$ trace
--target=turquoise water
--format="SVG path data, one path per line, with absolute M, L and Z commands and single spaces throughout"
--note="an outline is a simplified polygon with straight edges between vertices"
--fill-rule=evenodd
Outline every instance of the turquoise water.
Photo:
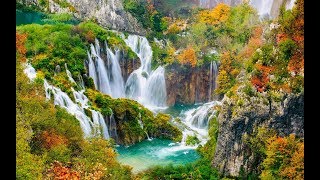
M 133 167 L 133 172 L 137 172 L 148 169 L 153 166 L 158 165 L 162 166 L 170 164 L 177 165 L 182 165 L 196 160 L 201 157 L 195 150 L 188 147 L 182 147 L 177 143 L 172 142 L 174 141 L 163 139 L 152 139 L 151 141 L 147 140 L 140 142 L 128 147 L 120 146 L 116 148 L 119 154 L 118 158 L 119 162 Z
M 200 156 L 195 149 L 195 147 L 185 146 L 178 144 L 181 142 L 174 142 L 170 140 L 164 139 L 152 139 L 151 141 L 147 140 L 140 142 L 128 147 L 120 146 L 116 148 L 119 154 L 118 159 L 120 163 L 124 164 L 129 165 L 133 167 L 133 172 L 138 172 L 149 168 L 158 165 L 163 166 L 171 164 L 176 165 L 183 165 L 188 163 L 193 162 L 200 158 Z M 181 112 L 189 110 L 197 107 L 201 105 L 176 105 L 163 110 L 162 112 L 169 114 L 174 117 L 177 117 L 181 115 Z
M 35 11 L 25 11 L 17 9 L 16 10 L 16 26 L 28 24 L 32 24 L 33 23 L 42 25 L 45 24 L 54 24 L 59 23 L 49 18 L 48 15 L 45 14 L 41 12 Z M 79 23 L 80 21 L 74 18 L 73 18 L 70 20 L 62 22 L 66 24 L 71 24 L 75 25 Z

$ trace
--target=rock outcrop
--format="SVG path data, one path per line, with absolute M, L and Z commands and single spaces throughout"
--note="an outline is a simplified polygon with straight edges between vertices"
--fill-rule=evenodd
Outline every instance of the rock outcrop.
M 219 169 L 222 174 L 229 176 L 238 176 L 242 166 L 245 172 L 250 172 L 255 171 L 257 167 L 254 164 L 254 159 L 250 150 L 243 142 L 243 134 L 251 134 L 255 126 L 264 126 L 270 128 L 275 129 L 280 136 L 287 136 L 293 132 L 298 137 L 304 137 L 304 94 L 302 93 L 297 95 L 293 94 L 282 94 L 283 96 L 277 102 L 268 98 L 267 94 L 256 95 L 251 97 L 239 91 L 241 99 L 234 100 L 225 96 L 222 101 L 221 111 L 218 117 L 219 125 L 219 133 L 214 158 L 212 163 L 214 167 Z
M 193 68 L 185 67 L 175 64 L 166 67 L 166 75 L 165 73 L 167 92 L 167 105 L 171 106 L 175 104 L 191 104 L 203 102 L 207 102 L 209 99 L 209 92 L 210 80 L 209 76 L 210 72 L 210 65 L 204 65 L 200 67 Z M 212 87 L 212 92 L 214 89 Z

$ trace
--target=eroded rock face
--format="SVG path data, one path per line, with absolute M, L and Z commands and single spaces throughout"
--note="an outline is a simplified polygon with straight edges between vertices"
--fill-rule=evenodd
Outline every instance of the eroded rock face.
M 133 59 L 128 58 L 128 55 L 124 53 L 121 53 L 121 58 L 119 62 L 121 69 L 122 75 L 124 82 L 126 82 L 129 76 L 133 71 L 137 69 L 141 66 L 141 62 L 139 58 Z
M 287 136 L 293 132 L 298 137 L 304 137 L 304 94 L 294 95 L 295 94 L 284 95 L 280 102 L 271 101 L 271 104 L 265 94 L 260 97 L 248 97 L 248 99 L 244 98 L 244 104 L 239 108 L 235 108 L 236 102 L 226 96 L 223 98 L 221 111 L 218 117 L 219 123 L 219 132 L 215 154 L 212 164 L 214 168 L 218 168 L 224 175 L 238 176 L 242 165 L 246 172 L 256 171 L 257 166 L 254 162 L 254 158 L 248 147 L 243 142 L 243 135 L 252 133 L 254 126 L 266 126 L 275 129 L 280 136 Z M 241 97 L 245 97 L 244 95 L 240 96 Z
M 62 7 L 57 3 L 52 0 L 48 0 L 48 7 L 39 7 L 46 11 L 58 13 L 62 13 L 71 12 L 78 18 L 86 20 L 87 19 L 96 19 L 99 24 L 104 27 L 120 31 L 124 31 L 135 34 L 144 35 L 146 34 L 146 31 L 130 13 L 125 11 L 123 7 L 122 0 L 66 0 L 66 2 L 70 4 L 74 9 L 71 11 L 69 7 Z M 38 0 L 29 0 L 25 1 L 18 0 L 22 3 L 28 5 L 34 4 L 35 5 L 40 6 Z
M 192 67 L 185 67 L 178 65 L 174 64 L 166 67 L 166 72 L 165 76 L 166 80 L 167 96 L 167 105 L 171 106 L 175 104 L 191 104 L 203 102 L 207 102 L 209 99 L 209 84 L 210 79 L 209 77 L 210 71 L 209 73 L 210 68 L 207 64 L 200 67 L 190 68 Z

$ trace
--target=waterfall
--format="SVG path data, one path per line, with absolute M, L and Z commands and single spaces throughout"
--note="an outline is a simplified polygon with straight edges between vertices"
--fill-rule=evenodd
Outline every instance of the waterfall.
M 164 73 L 165 73 L 165 69 L 160 65 L 155 71 L 151 71 L 152 50 L 147 39 L 145 37 L 134 35 L 129 35 L 127 39 L 123 39 L 129 47 L 137 54 L 141 61 L 141 66 L 130 74 L 125 86 L 126 92 L 126 97 L 137 100 L 138 101 L 150 109 L 154 109 L 162 107 L 166 107 L 166 95 L 167 97 L 166 89 Z
M 72 76 L 71 72 L 68 70 L 67 65 L 65 62 L 65 67 L 66 71 L 69 81 L 74 82 L 72 83 L 76 83 Z
M 209 78 L 209 93 L 208 91 L 209 97 L 209 101 L 211 101 L 212 91 L 216 89 L 217 88 L 217 84 L 216 80 L 218 73 L 218 68 L 216 62 L 217 61 L 211 61 L 210 65 Z
M 286 9 L 289 10 L 287 9 L 292 9 L 295 3 L 295 0 L 287 0 Z
M 31 66 L 32 65 L 28 63 L 24 66 L 26 66 L 24 70 L 24 72 L 31 81 L 33 81 L 36 77 L 36 73 L 35 69 Z
M 111 72 L 109 78 L 110 76 L 110 85 L 112 89 L 111 92 L 111 96 L 115 98 L 122 97 L 124 97 L 125 96 L 124 83 L 119 62 L 120 57 L 119 52 L 121 51 L 117 50 L 116 50 L 115 54 L 107 47 L 107 43 L 106 45 L 107 54 L 108 60 L 112 61 L 111 62 Z
M 143 123 L 141 119 L 141 115 L 139 112 L 138 117 L 138 122 L 142 130 L 144 129 L 144 127 Z M 144 130 L 144 131 L 146 135 L 148 140 L 150 141 L 153 139 L 151 138 L 150 138 L 146 130 Z
M 111 137 L 115 139 L 116 143 L 118 140 L 117 127 L 114 117 L 112 110 L 111 109 L 111 114 L 109 118 L 109 133 Z
M 185 145 L 185 142 L 188 135 L 194 136 L 195 134 L 200 141 L 202 145 L 206 143 L 208 139 L 208 130 L 209 120 L 214 116 L 216 112 L 213 108 L 216 104 L 217 105 L 221 103 L 217 101 L 213 101 L 206 103 L 196 108 L 191 109 L 182 113 L 180 116 L 182 120 L 182 122 L 188 127 L 183 130 L 183 137 L 181 143 L 183 145 Z
M 109 137 L 107 126 L 104 121 L 103 117 L 101 113 L 91 109 L 92 115 L 92 121 L 85 113 L 84 109 L 89 108 L 88 102 L 88 98 L 84 94 L 84 89 L 80 91 L 76 91 L 72 88 L 71 88 L 75 101 L 74 103 L 69 96 L 59 88 L 51 85 L 44 78 L 44 87 L 47 100 L 51 99 L 52 94 L 54 99 L 54 104 L 66 109 L 66 111 L 75 116 L 75 118 L 79 121 L 81 129 L 83 130 L 85 137 L 89 137 L 93 135 L 100 134 L 100 127 L 102 127 L 102 133 L 104 138 L 108 139 Z M 34 68 L 33 68 L 29 63 L 24 71 L 31 80 L 36 77 L 36 72 Z M 66 72 L 70 81 L 75 82 L 71 75 L 70 71 L 68 69 L 65 63 Z
M 99 128 L 100 128 L 101 125 L 102 130 L 102 134 L 105 139 L 109 139 L 110 138 L 108 130 L 108 128 L 103 117 L 101 113 L 94 110 L 91 110 L 92 114 L 92 116 L 93 122 L 95 126 L 97 131 L 96 133 L 99 135 L 101 132 Z
M 107 66 L 100 55 L 100 46 L 97 38 L 95 41 L 95 45 L 90 44 L 91 48 L 90 49 L 91 53 L 88 52 L 88 65 L 89 75 L 94 81 L 96 89 L 105 94 L 108 94 L 114 98 L 124 97 L 136 100 L 140 103 L 151 109 L 166 108 L 166 87 L 164 74 L 166 70 L 160 65 L 156 70 L 152 71 L 151 68 L 152 50 L 147 39 L 144 37 L 130 34 L 126 40 L 123 36 L 125 42 L 137 55 L 141 61 L 141 66 L 130 74 L 126 82 L 122 76 L 121 68 L 119 63 L 120 59 L 120 50 L 116 49 L 114 53 L 106 44 L 105 52 L 107 56 Z
M 167 97 L 165 81 L 164 72 L 164 68 L 160 66 L 154 71 L 153 71 L 147 80 L 145 88 L 146 90 L 142 96 L 143 98 L 144 104 L 152 105 L 153 106 L 162 107 L 166 106 L 166 97 Z
M 250 2 L 250 6 L 251 5 L 255 8 L 256 8 L 260 17 L 267 16 L 271 16 L 271 11 L 272 5 L 274 0 L 251 0 Z

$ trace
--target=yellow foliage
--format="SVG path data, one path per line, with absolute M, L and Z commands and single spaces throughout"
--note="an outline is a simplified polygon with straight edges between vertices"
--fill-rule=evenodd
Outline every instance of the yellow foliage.
M 197 59 L 196 57 L 195 50 L 190 46 L 187 47 L 187 48 L 180 53 L 177 57 L 177 58 L 179 62 L 179 63 L 184 64 L 189 64 L 193 67 L 195 67 L 197 63 Z
M 200 13 L 198 15 L 199 21 L 202 22 L 212 25 L 216 25 L 226 21 L 228 18 L 230 14 L 230 8 L 228 5 L 221 3 L 219 3 L 216 7 L 211 10 L 206 10 L 200 11 Z

